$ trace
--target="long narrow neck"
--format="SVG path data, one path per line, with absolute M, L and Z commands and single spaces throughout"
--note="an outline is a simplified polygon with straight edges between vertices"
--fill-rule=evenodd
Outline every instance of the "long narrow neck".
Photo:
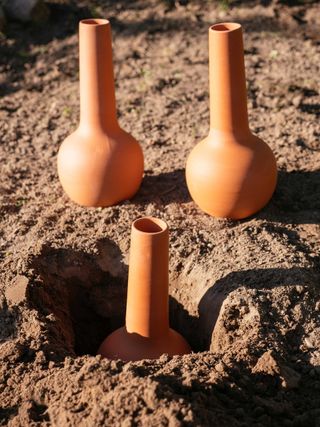
M 163 336 L 168 333 L 169 329 L 168 296 L 168 246 L 169 238 L 167 229 L 159 233 L 145 233 L 138 230 L 132 227 L 129 271 L 127 300 L 126 321 L 126 328 L 129 333 L 135 333 L 147 338 L 158 338 Z
M 239 133 L 244 133 L 249 131 L 247 107 L 247 103 L 245 73 L 243 43 L 241 25 L 231 23 L 229 24 L 219 24 L 212 26 L 209 30 L 209 69 L 210 91 L 210 129 L 224 132 Z
M 80 22 L 79 27 L 80 82 L 80 127 L 86 129 L 99 128 L 103 130 L 111 130 L 117 127 L 116 108 L 112 56 L 112 47 L 110 23 L 106 20 L 99 20 L 88 19 Z

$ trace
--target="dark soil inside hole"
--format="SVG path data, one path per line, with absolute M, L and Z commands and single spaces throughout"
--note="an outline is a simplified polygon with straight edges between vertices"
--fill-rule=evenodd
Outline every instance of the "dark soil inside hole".
M 47 338 L 55 340 L 60 335 L 59 341 L 65 345 L 65 349 L 71 350 L 75 355 L 82 355 L 86 354 L 95 355 L 100 344 L 105 337 L 118 327 L 122 326 L 124 320 L 126 285 L 124 278 L 113 277 L 110 273 L 104 271 L 98 266 L 93 257 L 83 252 L 78 252 L 66 249 L 57 249 L 47 248 L 41 255 L 32 261 L 32 268 L 41 277 L 32 287 L 30 294 L 30 302 L 41 314 L 46 315 L 50 313 L 54 314 L 54 323 L 50 315 L 50 323 L 55 332 Z
M 118 306 L 119 308 L 120 306 L 119 315 L 109 316 L 107 311 L 105 317 L 100 315 L 95 311 L 94 306 L 90 301 L 90 290 L 83 289 L 80 285 L 70 284 L 68 291 L 69 293 L 69 307 L 74 336 L 74 350 L 77 355 L 84 355 L 86 354 L 95 355 L 103 339 L 113 331 L 122 325 L 124 320 L 123 303 L 122 298 L 119 297 Z M 110 286 L 115 286 L 119 285 L 119 280 L 111 277 L 107 277 L 105 282 Z
M 127 279 L 127 270 L 125 268 L 122 276 L 114 277 L 108 271 L 103 271 L 96 261 L 94 256 L 68 249 L 61 249 L 45 248 L 41 255 L 31 261 L 31 265 L 38 278 L 32 286 L 29 293 L 29 302 L 44 318 L 46 323 L 49 319 L 48 339 L 63 347 L 62 357 L 66 354 L 85 355 L 96 355 L 99 346 L 105 337 L 125 323 L 125 314 Z M 194 351 L 201 351 L 209 349 L 208 334 L 205 329 L 198 330 L 199 318 L 191 315 L 176 299 L 169 296 L 170 326 L 179 332 L 188 340 Z M 59 359 L 59 354 L 55 353 L 55 358 Z

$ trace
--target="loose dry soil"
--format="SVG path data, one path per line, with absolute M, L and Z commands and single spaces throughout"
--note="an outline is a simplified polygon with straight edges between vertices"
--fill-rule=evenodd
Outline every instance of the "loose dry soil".
M 1 41 L 0 90 L 1 215 L 0 356 L 0 425 L 17 426 L 288 426 L 320 426 L 320 270 L 319 266 L 320 174 L 319 116 L 320 6 L 318 2 L 290 6 L 277 2 L 238 2 L 228 11 L 211 2 L 193 2 L 170 9 L 165 3 L 153 0 L 95 3 L 95 11 L 90 3 L 50 3 L 51 19 L 43 27 L 9 22 Z M 231 20 L 243 23 L 250 121 L 252 130 L 269 143 L 275 154 L 279 169 L 279 185 L 270 204 L 257 215 L 242 221 L 217 220 L 202 213 L 191 200 L 185 185 L 184 168 L 188 152 L 208 131 L 208 57 L 207 30 L 212 23 Z M 121 125 L 141 142 L 145 156 L 145 175 L 141 189 L 133 199 L 106 209 L 81 208 L 69 201 L 57 180 L 56 155 L 61 142 L 77 125 L 79 113 L 77 24 L 80 19 L 98 14 L 110 18 L 112 27 L 118 110 Z M 159 360 L 134 363 L 104 360 L 95 355 L 98 345 L 107 334 L 123 323 L 126 292 L 127 265 L 131 222 L 142 215 L 159 216 L 167 221 L 171 229 L 170 290 L 171 324 L 190 341 L 195 353 L 182 357 L 162 356 Z

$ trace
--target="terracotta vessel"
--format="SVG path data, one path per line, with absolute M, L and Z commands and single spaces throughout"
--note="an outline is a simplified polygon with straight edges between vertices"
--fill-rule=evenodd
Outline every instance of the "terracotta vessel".
M 104 19 L 87 19 L 80 22 L 79 26 L 80 54 L 80 123 L 78 129 L 67 138 L 60 147 L 58 158 L 58 172 L 61 183 L 65 191 L 72 200 L 81 205 L 88 206 L 109 206 L 133 196 L 139 188 L 143 173 L 143 154 L 138 142 L 130 135 L 120 128 L 117 120 L 112 58 L 112 51 L 111 30 L 109 21 Z
M 213 216 L 236 219 L 248 217 L 261 209 L 270 199 L 275 189 L 277 178 L 277 170 L 275 158 L 271 150 L 266 143 L 250 132 L 248 121 L 243 45 L 241 25 L 236 23 L 220 23 L 209 28 L 209 69 L 210 91 L 210 128 L 209 135 L 193 149 L 187 161 L 186 170 L 186 177 L 188 188 L 193 199 L 203 211 Z
M 107 337 L 99 348 L 98 353 L 111 359 L 121 359 L 125 361 L 133 361 L 143 359 L 152 359 L 160 357 L 164 353 L 171 355 L 180 355 L 191 352 L 189 345 L 182 336 L 169 327 L 168 302 L 168 272 L 169 236 L 167 224 L 162 220 L 150 217 L 144 217 L 133 222 L 132 226 L 129 271 L 126 316 L 125 326 L 117 330 Z

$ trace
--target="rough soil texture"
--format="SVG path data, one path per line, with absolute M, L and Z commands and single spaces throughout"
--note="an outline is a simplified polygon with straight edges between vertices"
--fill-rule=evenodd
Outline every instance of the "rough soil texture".
M 170 8 L 160 1 L 97 2 L 94 10 L 85 3 L 50 3 L 50 21 L 42 27 L 9 22 L 1 41 L 0 90 L 1 215 L 0 354 L 0 425 L 17 426 L 288 426 L 320 426 L 320 298 L 319 237 L 320 205 L 319 84 L 320 44 L 319 40 L 320 6 L 317 2 L 291 6 L 278 2 L 239 2 L 227 11 L 209 1 Z M 207 27 L 219 21 L 237 21 L 243 23 L 250 121 L 252 130 L 269 143 L 277 158 L 279 173 L 277 190 L 270 204 L 254 217 L 239 222 L 214 219 L 202 213 L 191 200 L 185 185 L 184 168 L 188 152 L 209 132 Z M 145 175 L 141 189 L 133 199 L 111 208 L 89 209 L 76 206 L 64 194 L 57 178 L 56 155 L 61 142 L 77 125 L 79 113 L 77 20 L 97 14 L 110 18 L 112 24 L 117 103 L 121 125 L 141 142 L 145 157 Z M 103 338 L 124 322 L 127 267 L 131 221 L 143 215 L 159 216 L 168 222 L 170 229 L 170 306 L 172 326 L 184 334 L 195 351 L 190 355 L 136 363 L 102 360 L 94 354 Z

